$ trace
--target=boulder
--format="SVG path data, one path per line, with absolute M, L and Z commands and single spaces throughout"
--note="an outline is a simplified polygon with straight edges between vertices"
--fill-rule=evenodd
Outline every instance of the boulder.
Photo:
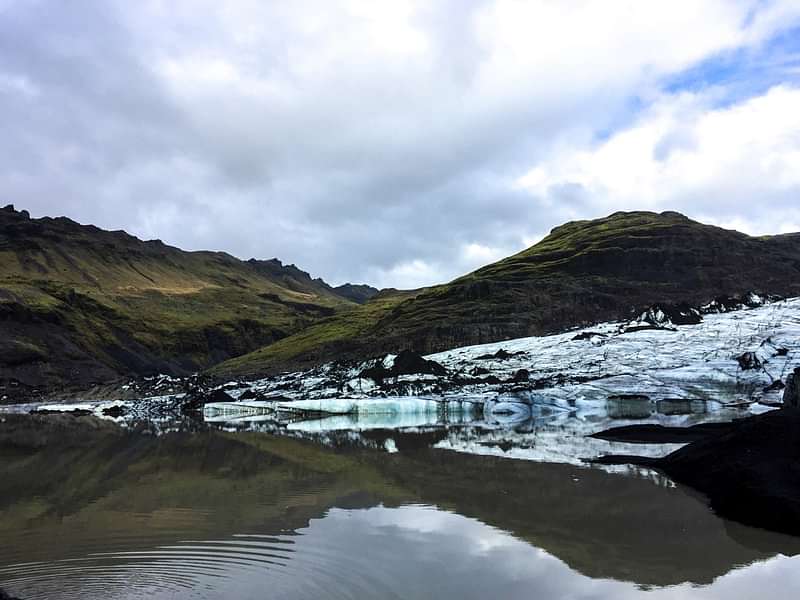
M 391 372 L 393 376 L 405 374 L 423 374 L 446 375 L 446 369 L 439 363 L 425 359 L 419 354 L 410 350 L 403 350 L 395 359 Z
M 205 401 L 208 402 L 222 403 L 227 402 L 235 402 L 235 399 L 225 391 L 221 389 L 216 389 L 207 395 Z
M 492 354 L 486 354 L 478 356 L 475 360 L 506 360 L 513 357 L 520 355 L 525 354 L 524 352 L 518 352 L 510 353 L 505 350 L 501 348 L 496 353 Z
M 697 441 L 676 451 L 659 461 L 657 466 L 676 482 L 688 485 L 706 494 L 712 507 L 721 515 L 752 525 L 796 535 L 800 533 L 800 411 L 796 408 L 786 408 L 734 422 L 733 429 Z
M 762 367 L 762 362 L 754 352 L 746 352 L 734 358 L 738 363 L 741 370 L 753 370 L 758 369 Z
M 447 374 L 447 370 L 440 364 L 434 361 L 428 360 L 418 353 L 410 350 L 402 350 L 395 359 L 393 366 L 389 369 L 384 367 L 382 361 L 376 363 L 372 366 L 362 371 L 359 376 L 365 378 L 370 378 L 379 383 L 384 379 L 401 375 L 428 374 L 443 376 Z
M 675 325 L 685 325 L 698 324 L 703 321 L 700 311 L 684 303 L 678 304 L 656 304 L 651 306 L 638 317 L 637 322 L 642 326 L 649 326 L 657 328 L 669 328 Z
M 793 373 L 788 376 L 784 389 L 783 400 L 785 406 L 800 407 L 800 367 L 795 368 Z
M 572 339 L 572 341 L 578 341 L 591 340 L 597 337 L 607 337 L 606 334 L 592 331 L 585 331 L 575 335 Z
M 524 383 L 529 381 L 530 377 L 530 372 L 526 369 L 522 368 L 524 369 L 520 369 L 515 373 L 512 381 L 515 383 Z

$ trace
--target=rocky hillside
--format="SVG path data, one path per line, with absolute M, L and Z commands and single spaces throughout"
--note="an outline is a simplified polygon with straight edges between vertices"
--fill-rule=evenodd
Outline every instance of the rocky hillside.
M 800 294 L 800 234 L 756 237 L 695 222 L 678 213 L 620 212 L 598 220 L 572 222 L 556 228 L 545 239 L 523 252 L 487 266 L 447 284 L 413 292 L 380 294 L 361 307 L 322 321 L 293 336 L 218 366 L 217 374 L 257 374 L 304 367 L 335 358 L 366 356 L 407 349 L 430 353 L 454 347 L 555 332 L 601 321 L 628 318 L 655 303 L 689 303 L 696 306 L 722 295 L 740 295 L 750 291 L 788 296 Z
M 368 285 L 347 283 L 339 286 L 333 287 L 320 278 L 312 279 L 308 272 L 303 271 L 294 265 L 285 265 L 279 260 L 274 258 L 269 260 L 261 260 L 251 259 L 247 261 L 248 265 L 252 266 L 255 270 L 290 290 L 301 292 L 313 291 L 327 296 L 334 295 L 342 299 L 348 300 L 357 304 L 362 304 L 377 294 L 379 290 Z
M 8 206 L 0 211 L 0 398 L 21 389 L 70 383 L 81 385 L 131 374 L 184 373 L 207 367 L 274 342 L 339 311 L 357 306 L 352 300 L 292 265 L 286 267 L 278 261 L 241 261 L 225 253 L 183 251 L 157 241 L 142 241 L 121 231 L 110 232 L 62 218 L 31 219 L 27 213 Z

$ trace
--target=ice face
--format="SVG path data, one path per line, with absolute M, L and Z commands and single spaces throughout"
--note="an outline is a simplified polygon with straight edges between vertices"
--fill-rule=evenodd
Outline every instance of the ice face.
M 800 299 L 792 299 L 733 312 L 705 315 L 699 324 L 629 330 L 624 323 L 603 323 L 587 328 L 557 335 L 523 338 L 490 344 L 458 348 L 424 357 L 442 364 L 448 371 L 447 376 L 425 375 L 405 375 L 391 379 L 381 385 L 358 374 L 378 360 L 385 366 L 392 366 L 395 357 L 391 355 L 352 365 L 329 364 L 301 373 L 289 373 L 250 384 L 250 389 L 265 394 L 280 394 L 290 399 L 359 401 L 384 395 L 405 396 L 435 396 L 492 395 L 514 387 L 511 380 L 522 368 L 529 372 L 527 380 L 536 384 L 539 402 L 549 401 L 553 403 L 604 402 L 610 396 L 646 395 L 654 402 L 680 399 L 724 403 L 779 401 L 780 390 L 762 391 L 776 380 L 784 378 L 798 359 L 800 348 Z M 743 370 L 735 358 L 746 352 L 753 352 L 764 368 Z M 335 411 L 331 405 L 325 412 L 349 411 L 349 405 Z M 486 358 L 502 351 L 503 358 Z M 647 317 L 658 321 L 659 313 Z
M 205 404 L 204 419 L 219 426 L 325 437 L 327 432 L 353 432 L 357 441 L 359 432 L 384 429 L 408 432 L 422 428 L 443 428 L 442 448 L 538 460 L 575 461 L 620 449 L 607 442 L 584 437 L 601 429 L 633 423 L 687 424 L 723 420 L 769 409 L 781 401 L 780 386 L 764 389 L 787 375 L 800 361 L 800 299 L 792 299 L 730 312 L 724 306 L 703 308 L 703 320 L 696 324 L 643 329 L 634 323 L 604 323 L 565 333 L 453 349 L 424 357 L 445 366 L 447 375 L 402 375 L 381 383 L 358 376 L 369 364 L 392 368 L 396 357 L 389 355 L 354 364 L 331 363 L 305 372 L 288 373 L 248 383 L 232 383 L 222 386 L 235 400 L 247 392 L 260 399 Z M 181 393 L 127 402 L 82 402 L 69 405 L 26 405 L 23 409 L 82 410 L 117 420 L 148 418 L 180 406 Z M 123 405 L 126 417 L 111 417 L 105 412 Z M 664 453 L 665 447 L 636 447 L 637 452 Z M 666 316 L 657 311 L 641 316 L 654 322 Z M 528 371 L 522 382 L 513 381 L 521 369 Z M 747 300 L 754 305 L 764 301 L 754 297 Z M 0 411 L 14 411 L 15 407 L 1 407 Z

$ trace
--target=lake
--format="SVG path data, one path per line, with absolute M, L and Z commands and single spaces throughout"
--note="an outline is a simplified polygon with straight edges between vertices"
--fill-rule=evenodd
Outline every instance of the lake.
M 342 432 L 327 442 L 209 424 L 160 436 L 148 430 L 105 436 L 86 444 L 52 442 L 35 453 L 3 449 L 0 495 L 0 587 L 23 599 L 94 598 L 206 599 L 221 598 L 591 598 L 800 598 L 800 539 L 746 527 L 714 516 L 700 497 L 651 472 L 612 473 L 575 464 L 556 464 L 447 449 L 441 442 L 454 436 L 418 428 L 411 434 L 392 437 L 399 451 L 386 452 L 386 433 Z M 378 440 L 371 448 L 363 439 Z

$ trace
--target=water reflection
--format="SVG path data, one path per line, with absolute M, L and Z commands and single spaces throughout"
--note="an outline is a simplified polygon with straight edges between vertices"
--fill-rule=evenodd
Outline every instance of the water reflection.
M 0 494 L 0 585 L 25 598 L 323 598 L 333 598 L 638 597 L 644 585 L 655 598 L 749 598 L 757 595 L 793 599 L 800 590 L 799 560 L 775 555 L 796 553 L 797 540 L 728 523 L 710 514 L 703 502 L 679 489 L 599 471 L 418 448 L 391 455 L 363 449 L 334 450 L 307 442 L 255 433 L 209 432 L 155 437 L 132 435 L 101 441 L 87 448 L 49 447 L 35 454 L 4 453 Z
M 393 450 L 403 445 L 419 446 L 432 441 L 438 448 L 473 454 L 490 455 L 526 460 L 582 465 L 589 459 L 608 454 L 628 454 L 661 457 L 679 448 L 684 444 L 632 444 L 591 438 L 590 434 L 614 427 L 636 424 L 659 424 L 664 426 L 683 427 L 709 422 L 729 421 L 749 414 L 746 409 L 725 407 L 701 401 L 666 400 L 657 403 L 646 400 L 609 401 L 568 410 L 548 405 L 494 402 L 493 406 L 515 406 L 505 412 L 409 412 L 298 416 L 277 412 L 268 406 L 261 408 L 235 403 L 214 406 L 204 412 L 204 422 L 210 426 L 232 431 L 255 431 L 306 439 L 335 447 L 356 446 Z

